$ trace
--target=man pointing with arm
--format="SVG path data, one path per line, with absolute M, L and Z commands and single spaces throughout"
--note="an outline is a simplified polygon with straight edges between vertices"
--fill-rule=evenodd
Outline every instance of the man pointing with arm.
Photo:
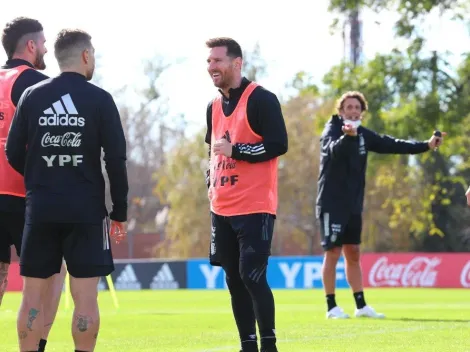
M 377 312 L 370 306 L 366 304 L 362 282 L 362 272 L 360 264 L 360 249 L 362 226 L 362 216 L 368 151 L 384 154 L 419 154 L 436 148 L 443 142 L 444 131 L 441 137 L 434 135 L 427 141 L 415 142 L 397 139 L 384 135 L 380 135 L 361 125 L 362 115 L 367 109 L 367 102 L 364 96 L 359 92 L 347 92 L 339 100 L 337 109 L 339 115 L 335 115 L 327 122 L 321 137 L 321 151 L 316 214 L 319 220 L 323 248 L 325 252 L 322 271 L 323 282 L 327 303 L 327 318 L 350 318 L 335 302 L 336 265 L 342 252 L 345 258 L 345 267 L 347 280 L 352 290 L 356 305 L 355 317 L 384 318 L 383 314 Z

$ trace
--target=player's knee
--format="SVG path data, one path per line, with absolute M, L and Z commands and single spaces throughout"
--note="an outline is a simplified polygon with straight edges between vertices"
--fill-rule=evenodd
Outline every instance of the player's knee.
M 324 265 L 336 265 L 341 255 L 341 247 L 334 247 L 330 249 L 326 251 L 325 250 L 324 259 Z
M 41 309 L 43 303 L 43 299 L 45 298 L 45 290 L 37 289 L 34 288 L 25 284 L 22 293 L 22 304 L 24 307 L 33 308 L 38 310 L 42 310 Z
M 75 306 L 88 307 L 92 307 L 97 304 L 98 296 L 98 291 L 97 287 L 99 278 L 85 278 L 79 279 L 71 277 L 71 288 L 70 290 Z
M 360 246 L 358 245 L 344 245 L 344 252 L 345 260 L 349 263 L 359 263 L 360 259 Z
M 237 271 L 236 273 L 234 273 L 226 274 L 226 281 L 227 287 L 231 293 L 239 291 L 244 289 L 244 284 L 241 278 L 238 273 Z
M 267 284 L 266 275 L 268 260 L 268 256 L 254 255 L 249 255 L 244 257 L 240 266 L 240 276 L 245 286 L 249 289 L 257 286 Z

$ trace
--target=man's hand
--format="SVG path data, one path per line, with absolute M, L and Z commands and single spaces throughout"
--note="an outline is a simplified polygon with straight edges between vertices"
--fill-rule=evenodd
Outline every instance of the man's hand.
M 113 220 L 111 220 L 110 233 L 110 237 L 118 244 L 126 237 L 127 233 L 127 223 L 125 222 L 120 222 Z
M 433 135 L 428 141 L 428 143 L 430 150 L 435 150 L 443 143 L 444 137 L 444 136 L 448 134 L 445 132 L 441 132 L 441 137 Z
M 217 141 L 214 145 L 213 150 L 215 155 L 224 155 L 227 157 L 231 157 L 232 153 L 232 144 L 229 142 L 224 138 L 222 139 Z
M 351 136 L 357 136 L 357 128 L 355 128 L 348 124 L 347 124 L 343 126 L 342 125 L 342 130 L 344 134 Z

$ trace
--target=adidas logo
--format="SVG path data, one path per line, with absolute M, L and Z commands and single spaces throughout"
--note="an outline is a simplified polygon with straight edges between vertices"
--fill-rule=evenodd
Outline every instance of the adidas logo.
M 247 249 L 246 247 L 245 253 L 255 253 L 255 251 L 250 245 Z
M 43 111 L 46 116 L 41 116 L 39 119 L 39 126 L 76 126 L 81 127 L 85 126 L 85 118 L 77 116 L 68 116 L 71 115 L 78 115 L 78 112 L 69 93 L 61 97 L 61 99 L 53 103 L 51 108 L 49 108 Z
M 166 263 L 162 265 L 162 266 L 155 276 L 154 276 L 153 280 L 150 284 L 150 288 L 153 289 L 178 289 L 179 287 L 179 283 L 175 280 L 172 272 L 168 264 Z
M 141 288 L 141 284 L 137 279 L 135 272 L 131 264 L 127 264 L 117 278 L 115 284 L 116 289 L 123 290 L 140 290 Z
M 227 130 L 224 135 L 223 138 L 224 138 L 230 143 L 231 143 L 231 139 L 229 131 Z

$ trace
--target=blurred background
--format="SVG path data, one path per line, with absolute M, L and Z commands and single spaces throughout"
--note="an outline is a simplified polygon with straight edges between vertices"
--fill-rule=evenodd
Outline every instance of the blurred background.
M 361 90 L 368 100 L 370 110 L 366 115 L 364 124 L 378 132 L 406 139 L 426 140 L 436 128 L 448 132 L 446 143 L 437 151 L 415 156 L 387 156 L 370 154 L 369 159 L 364 219 L 363 250 L 367 252 L 470 252 L 470 215 L 464 195 L 470 176 L 469 150 L 470 142 L 470 2 L 466 0 L 379 0 L 255 1 L 241 0 L 234 4 L 210 1 L 144 1 L 120 2 L 83 0 L 79 3 L 44 1 L 40 3 L 26 0 L 20 7 L 4 7 L 0 13 L 0 24 L 22 14 L 42 21 L 47 39 L 46 74 L 53 76 L 59 72 L 53 53 L 54 36 L 64 27 L 80 27 L 92 35 L 97 54 L 97 66 L 93 82 L 112 93 L 119 107 L 128 142 L 128 167 L 130 188 L 129 235 L 127 241 L 113 247 L 115 259 L 144 258 L 207 258 L 210 231 L 207 192 L 204 180 L 207 163 L 207 148 L 204 142 L 207 102 L 218 93 L 207 73 L 205 39 L 216 36 L 231 36 L 240 43 L 245 52 L 244 73 L 278 95 L 282 103 L 289 136 L 289 152 L 281 158 L 279 168 L 279 212 L 273 245 L 274 256 L 321 254 L 315 208 L 319 154 L 319 136 L 327 119 L 334 113 L 335 100 L 347 90 Z M 0 61 L 6 60 L 5 54 L 0 52 Z

